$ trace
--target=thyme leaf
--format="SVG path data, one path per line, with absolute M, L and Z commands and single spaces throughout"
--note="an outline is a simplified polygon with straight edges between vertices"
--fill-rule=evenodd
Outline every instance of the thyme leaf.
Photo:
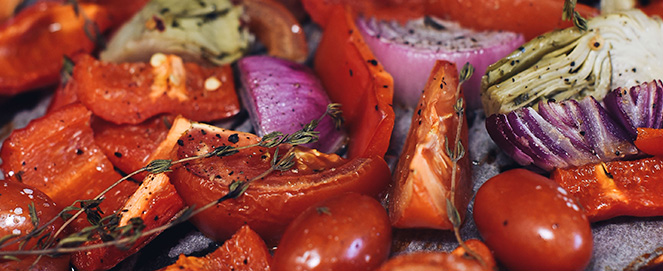
M 577 2 L 577 0 L 566 0 L 564 3 L 562 17 L 563 20 L 572 20 L 575 26 L 579 29 L 585 32 L 588 28 L 587 24 L 587 20 L 580 15 L 575 9 Z
M 170 167 L 172 166 L 172 160 L 164 159 L 158 159 L 152 161 L 145 167 L 143 168 L 148 172 L 154 174 L 169 172 L 171 171 Z

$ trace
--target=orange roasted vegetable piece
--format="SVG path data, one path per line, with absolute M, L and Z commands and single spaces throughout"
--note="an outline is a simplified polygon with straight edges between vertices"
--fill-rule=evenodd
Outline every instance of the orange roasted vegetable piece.
M 302 27 L 290 11 L 282 4 L 274 0 L 242 0 L 249 18 L 249 28 L 268 49 L 268 54 L 273 56 L 298 62 L 304 62 L 308 56 L 308 46 L 304 32 Z
M 76 15 L 72 6 L 48 2 L 41 2 L 33 5 L 23 10 L 15 17 L 4 22 L 0 27 L 0 95 L 13 95 L 31 89 L 55 84 L 58 80 L 64 54 L 70 56 L 78 52 L 93 52 L 95 44 L 84 32 L 85 22 L 82 13 L 95 23 L 101 32 L 109 28 L 113 22 L 106 10 L 97 5 L 91 4 L 80 4 L 79 16 Z M 90 23 L 89 31 L 93 36 L 95 32 Z
M 454 107 L 461 94 L 457 92 L 459 79 L 456 67 L 453 63 L 442 61 L 437 61 L 429 78 L 423 94 L 413 116 L 412 123 L 402 152 L 395 170 L 394 177 L 393 191 L 390 196 L 390 216 L 393 226 L 401 228 L 420 227 L 442 229 L 450 229 L 454 227 L 448 217 L 446 199 L 451 199 L 451 193 L 455 193 L 455 204 L 462 221 L 470 198 L 471 190 L 471 174 L 468 154 L 464 155 L 457 163 L 456 172 L 455 189 L 452 183 L 452 159 L 446 150 L 447 146 L 453 152 L 457 138 L 457 126 L 462 125 L 459 142 L 464 146 L 468 146 L 467 122 L 464 116 L 460 119 Z
M 410 1 L 392 0 L 388 1 L 378 0 L 361 1 L 345 0 L 303 0 L 304 7 L 311 16 L 313 20 L 324 28 L 329 22 L 334 21 L 329 14 L 334 4 L 342 4 L 351 6 L 361 14 L 387 20 L 397 20 L 401 22 L 426 15 L 434 16 L 458 22 L 465 27 L 480 30 L 503 30 L 521 33 L 529 40 L 537 36 L 555 29 L 564 28 L 572 26 L 571 21 L 562 21 L 561 16 L 563 9 L 564 0 L 414 0 Z M 577 4 L 575 10 L 586 18 L 598 15 L 598 10 L 583 4 Z
M 231 66 L 213 67 L 204 67 L 194 63 L 183 63 L 181 58 L 173 55 L 155 54 L 149 63 L 105 63 L 88 56 L 81 57 L 74 68 L 72 79 L 76 85 L 78 99 L 96 115 L 108 121 L 118 124 L 136 124 L 160 113 L 180 114 L 194 121 L 211 121 L 230 117 L 238 113 L 240 108 L 234 84 Z
M 591 223 L 619 216 L 635 216 L 642 217 L 663 215 L 663 158 L 659 156 L 631 161 L 615 161 L 602 164 L 592 164 L 574 168 L 564 169 L 556 169 L 550 177 L 577 199 Z
M 3 144 L 0 154 L 3 163 L 0 166 L 7 179 L 24 183 L 36 187 L 48 195 L 62 208 L 71 204 L 75 201 L 92 199 L 112 184 L 121 178 L 106 157 L 95 143 L 90 125 L 91 112 L 79 104 L 71 104 L 33 121 L 26 128 L 15 130 Z M 120 207 L 135 190 L 138 185 L 132 182 L 126 181 L 121 183 L 106 194 L 106 199 L 100 205 L 103 211 L 113 211 Z M 86 222 L 79 220 L 83 225 L 76 225 L 84 228 Z
M 181 254 L 176 263 L 162 269 L 159 271 L 177 271 L 181 270 L 198 271 L 232 270 L 239 271 L 269 271 L 272 258 L 265 243 L 258 234 L 245 225 L 240 228 L 235 234 L 220 247 L 213 252 L 203 257 L 187 257 Z
M 140 218 L 145 225 L 144 232 L 169 223 L 181 210 L 184 206 L 182 199 L 177 193 L 166 174 L 162 173 L 155 175 L 149 175 L 144 179 L 142 184 L 136 191 L 127 201 L 121 209 L 121 218 L 119 223 L 119 227 L 129 224 L 131 218 Z M 114 246 L 110 246 L 84 251 L 77 252 L 72 255 L 72 262 L 77 270 L 83 271 L 92 270 L 108 270 L 147 244 L 159 234 L 153 234 L 140 238 L 127 249 L 121 249 Z M 101 243 L 98 239 L 97 241 L 87 242 L 83 245 L 89 245 Z
M 639 150 L 645 153 L 652 155 L 663 155 L 663 129 L 647 128 L 637 128 L 637 135 L 636 139 L 634 143 Z
M 381 157 L 375 156 L 364 158 L 345 159 L 335 154 L 324 154 L 312 149 L 299 146 L 294 149 L 294 165 L 290 170 L 273 172 L 251 183 L 245 193 L 235 199 L 227 200 L 189 219 L 201 232 L 216 240 L 225 240 L 244 225 L 248 225 L 268 242 L 277 240 L 291 221 L 300 213 L 311 205 L 344 192 L 357 192 L 376 197 L 388 184 L 390 174 L 387 164 Z M 271 168 L 275 149 L 256 146 L 239 150 L 239 152 L 229 156 L 220 157 L 214 156 L 190 161 L 173 167 L 172 180 L 177 190 L 189 206 L 203 206 L 226 195 L 232 182 L 249 180 L 262 174 Z M 194 123 L 191 129 L 184 134 L 178 142 L 177 154 L 179 159 L 206 154 L 221 146 L 231 146 L 238 147 L 257 143 L 261 139 L 253 134 L 227 130 L 203 124 Z M 283 156 L 287 151 L 287 146 L 281 146 L 278 155 Z
M 333 102 L 342 104 L 343 116 L 346 121 L 346 126 L 349 132 L 348 158 L 376 156 L 384 156 L 388 148 L 395 117 L 391 103 L 393 99 L 393 79 L 377 61 L 365 43 L 360 33 L 356 28 L 351 11 L 337 6 L 330 11 L 332 20 L 325 30 L 315 56 L 314 67 L 330 98 Z
M 489 248 L 483 243 L 476 239 L 470 239 L 465 242 L 468 247 L 479 255 L 485 265 L 482 265 L 480 261 L 472 258 L 467 255 L 465 250 L 460 246 L 450 253 L 442 252 L 419 252 L 397 256 L 389 260 L 380 267 L 377 271 L 411 271 L 416 270 L 437 271 L 469 271 L 473 270 L 480 271 L 489 271 L 496 270 L 496 262 Z

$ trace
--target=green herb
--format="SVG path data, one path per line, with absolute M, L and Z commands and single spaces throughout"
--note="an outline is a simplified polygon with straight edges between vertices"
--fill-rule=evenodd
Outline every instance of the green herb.
M 579 29 L 585 32 L 588 28 L 587 24 L 587 20 L 580 15 L 575 9 L 577 2 L 577 0 L 566 0 L 564 3 L 562 17 L 563 20 L 572 20 L 575 26 Z

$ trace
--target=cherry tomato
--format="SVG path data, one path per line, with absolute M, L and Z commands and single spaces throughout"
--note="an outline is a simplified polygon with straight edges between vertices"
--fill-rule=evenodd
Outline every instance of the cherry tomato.
M 581 208 L 567 192 L 551 180 L 524 169 L 517 169 L 507 171 L 492 178 L 482 185 L 476 195 L 474 209 L 474 218 L 478 229 L 486 244 L 494 251 L 496 258 L 510 270 L 583 270 L 587 265 L 591 257 L 593 244 L 590 225 Z
M 294 151 L 296 164 L 288 171 L 276 171 L 250 184 L 245 193 L 236 199 L 227 200 L 195 216 L 191 220 L 203 233 L 219 241 L 225 240 L 246 223 L 269 243 L 279 238 L 287 226 L 297 215 L 313 204 L 346 192 L 356 192 L 375 196 L 384 190 L 390 179 L 390 172 L 384 160 L 376 156 L 346 160 L 334 154 L 327 154 L 297 146 Z M 228 186 L 234 181 L 245 181 L 260 175 L 272 167 L 271 163 L 275 152 L 274 148 L 253 147 L 244 149 L 233 155 L 224 157 L 213 157 L 189 161 L 183 166 L 173 168 L 172 180 L 178 192 L 189 206 L 202 206 L 222 197 L 228 193 Z M 252 134 L 227 130 L 207 125 L 197 123 L 179 139 L 178 159 L 205 154 L 220 146 L 244 146 L 258 142 L 260 138 Z M 287 150 L 285 146 L 279 150 L 279 155 L 285 154 Z
M 0 180 L 0 238 L 13 234 L 24 236 L 36 227 L 39 227 L 59 214 L 60 209 L 52 199 L 42 192 L 35 188 L 20 183 L 7 180 Z M 30 270 L 65 270 L 68 268 L 69 256 L 62 256 L 57 258 L 43 257 L 36 268 Z M 19 256 L 20 261 L 6 260 L 0 260 L 0 270 L 27 270 L 37 257 L 35 256 Z M 63 221 L 59 219 L 44 230 L 44 234 L 52 234 L 62 226 Z M 37 241 L 43 235 L 39 235 L 26 243 L 22 249 L 33 249 L 37 245 Z M 1 248 L 0 249 L 4 251 L 19 250 L 19 243 L 14 243 Z M 38 221 L 35 226 L 30 214 L 30 204 L 34 204 L 34 208 Z M 10 242 L 15 239 L 9 239 Z
M 308 56 L 308 47 L 304 30 L 292 13 L 280 2 L 272 0 L 244 0 L 243 2 L 249 19 L 249 28 L 256 36 L 268 49 L 268 54 L 277 57 L 299 62 L 304 62 Z
M 298 216 L 288 227 L 275 253 L 272 269 L 276 271 L 285 270 L 374 270 L 388 257 L 391 241 L 391 229 L 386 211 L 374 198 L 354 193 L 348 193 L 319 203 L 310 207 Z

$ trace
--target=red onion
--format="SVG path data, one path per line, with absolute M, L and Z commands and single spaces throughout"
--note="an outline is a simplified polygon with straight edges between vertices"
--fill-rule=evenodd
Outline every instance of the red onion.
M 607 94 L 603 102 L 613 118 L 621 124 L 625 128 L 632 140 L 635 140 L 637 133 L 636 128 L 663 128 L 663 84 L 660 80 L 656 80 L 638 85 L 628 88 L 619 88 Z
M 459 24 L 430 17 L 425 17 L 420 19 L 408 21 L 404 26 L 396 22 L 388 22 L 359 18 L 357 24 L 367 44 L 384 67 L 394 77 L 395 91 L 394 103 L 414 107 L 417 103 L 432 68 L 437 59 L 441 59 L 456 63 L 459 70 L 467 61 L 475 67 L 475 74 L 464 85 L 465 98 L 470 109 L 481 108 L 481 102 L 479 96 L 481 77 L 489 65 L 508 55 L 524 42 L 523 36 L 515 33 L 498 31 L 489 31 L 479 32 L 462 28 Z
M 579 101 L 569 100 L 558 103 L 551 101 L 538 103 L 539 113 L 530 107 L 521 108 L 505 114 L 494 114 L 486 119 L 486 127 L 492 139 L 508 154 L 517 162 L 524 166 L 532 164 L 546 170 L 576 166 L 603 161 L 609 161 L 632 157 L 639 153 L 626 132 L 592 96 Z
M 301 64 L 277 58 L 266 56 L 252 56 L 241 59 L 238 63 L 242 86 L 240 93 L 243 104 L 247 109 L 256 133 L 261 136 L 274 131 L 279 131 L 287 134 L 297 131 L 314 119 L 320 118 L 327 110 L 327 105 L 331 103 L 320 82 L 313 72 L 307 67 Z M 333 120 L 327 115 L 318 125 L 315 130 L 320 132 L 319 142 L 304 145 L 324 152 L 334 152 L 341 146 L 345 139 L 344 132 L 335 128 Z

